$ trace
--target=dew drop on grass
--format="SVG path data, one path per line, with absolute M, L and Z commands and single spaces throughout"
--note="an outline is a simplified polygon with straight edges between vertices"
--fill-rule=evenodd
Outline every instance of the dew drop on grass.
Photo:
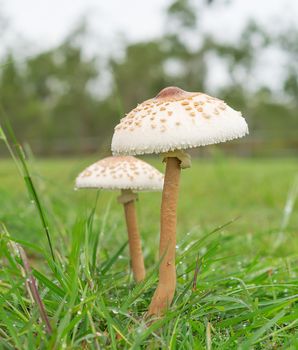
M 202 247 L 200 250 L 200 255 L 204 255 L 207 251 L 207 248 L 206 247 Z
M 81 296 L 80 301 L 83 302 L 84 300 L 83 296 L 82 298 Z
M 82 313 L 80 309 L 77 313 L 79 315 L 83 314 Z

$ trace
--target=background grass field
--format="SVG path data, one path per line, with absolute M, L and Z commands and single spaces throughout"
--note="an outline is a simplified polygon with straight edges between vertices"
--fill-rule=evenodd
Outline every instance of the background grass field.
M 4 225 L 1 230 L 0 313 L 0 342 L 4 349 L 78 348 L 117 349 L 123 348 L 176 349 L 298 349 L 298 343 L 298 267 L 298 214 L 295 198 L 298 168 L 296 159 L 267 159 L 245 160 L 225 158 L 217 154 L 212 160 L 194 160 L 192 168 L 182 172 L 178 220 L 178 240 L 177 253 L 178 287 L 173 307 L 164 319 L 150 325 L 143 317 L 157 281 L 160 193 L 140 193 L 137 209 L 149 279 L 139 286 L 134 285 L 129 267 L 126 231 L 122 207 L 116 202 L 117 192 L 74 191 L 74 177 L 86 166 L 96 159 L 62 159 L 33 161 L 29 166 L 47 218 L 57 263 L 52 262 L 45 234 L 34 204 L 28 196 L 24 183 L 12 161 L 0 160 L 0 220 Z M 53 329 L 52 335 L 46 334 L 37 309 L 26 290 L 18 256 L 11 245 L 11 240 L 18 240 L 26 250 L 39 285 L 39 290 Z M 162 170 L 162 162 L 149 158 L 150 163 Z M 195 286 L 193 286 L 195 271 L 199 272 Z M 222 228 L 213 232 L 217 227 L 228 224 Z

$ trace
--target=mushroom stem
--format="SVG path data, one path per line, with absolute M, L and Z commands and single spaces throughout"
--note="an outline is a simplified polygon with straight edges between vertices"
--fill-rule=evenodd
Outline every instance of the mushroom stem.
M 123 203 L 125 213 L 129 244 L 129 248 L 131 260 L 131 264 L 134 277 L 135 281 L 138 282 L 142 281 L 145 277 L 145 272 L 144 261 L 142 252 L 141 241 L 139 232 L 138 228 L 136 212 L 135 205 L 135 198 L 131 197 L 133 198 Z M 127 196 L 133 192 L 131 191 L 126 191 L 122 190 L 122 197 Z
M 160 242 L 160 247 L 159 254 L 161 260 L 159 270 L 159 282 L 149 307 L 148 316 L 156 315 L 157 316 L 161 316 L 170 305 L 174 296 L 176 285 L 175 251 L 176 249 L 176 233 L 177 211 L 177 207 L 179 186 L 180 174 L 181 170 L 180 165 L 180 160 L 175 157 L 166 157 L 166 167 L 163 192 L 162 197 L 161 211 Z

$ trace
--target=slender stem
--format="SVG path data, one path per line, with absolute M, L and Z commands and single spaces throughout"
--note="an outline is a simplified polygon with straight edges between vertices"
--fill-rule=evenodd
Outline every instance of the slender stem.
M 137 223 L 137 219 L 135 205 L 135 201 L 134 199 L 125 203 L 124 204 L 124 208 L 126 220 L 127 229 L 129 242 L 129 247 L 131 260 L 131 264 L 134 277 L 135 281 L 138 282 L 142 281 L 145 277 L 145 272 L 144 261 L 142 251 L 141 240 L 139 232 Z
M 176 285 L 175 251 L 176 249 L 176 234 L 177 208 L 179 187 L 180 173 L 180 161 L 174 157 L 166 158 L 166 167 L 163 192 L 162 197 L 161 211 L 160 244 L 160 250 L 159 252 L 161 260 L 159 270 L 159 281 L 158 286 L 154 294 L 149 308 L 148 315 L 153 315 L 160 316 L 170 305 L 174 296 Z

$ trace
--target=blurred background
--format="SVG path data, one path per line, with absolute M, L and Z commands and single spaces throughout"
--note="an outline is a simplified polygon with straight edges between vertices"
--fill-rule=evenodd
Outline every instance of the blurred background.
M 190 91 L 202 91 L 223 99 L 237 110 L 241 110 L 249 123 L 250 137 L 220 146 L 220 152 L 246 156 L 290 156 L 298 153 L 298 2 L 294 0 L 152 0 L 148 1 L 132 0 L 121 1 L 75 0 L 53 0 L 49 1 L 29 0 L 0 0 L 0 103 L 2 107 L 1 124 L 5 112 L 20 142 L 27 142 L 37 156 L 75 156 L 99 151 L 108 155 L 113 129 L 119 119 L 139 102 L 154 96 L 165 86 L 174 85 Z M 0 156 L 8 155 L 5 146 L 0 144 Z M 199 152 L 211 152 L 209 148 Z

